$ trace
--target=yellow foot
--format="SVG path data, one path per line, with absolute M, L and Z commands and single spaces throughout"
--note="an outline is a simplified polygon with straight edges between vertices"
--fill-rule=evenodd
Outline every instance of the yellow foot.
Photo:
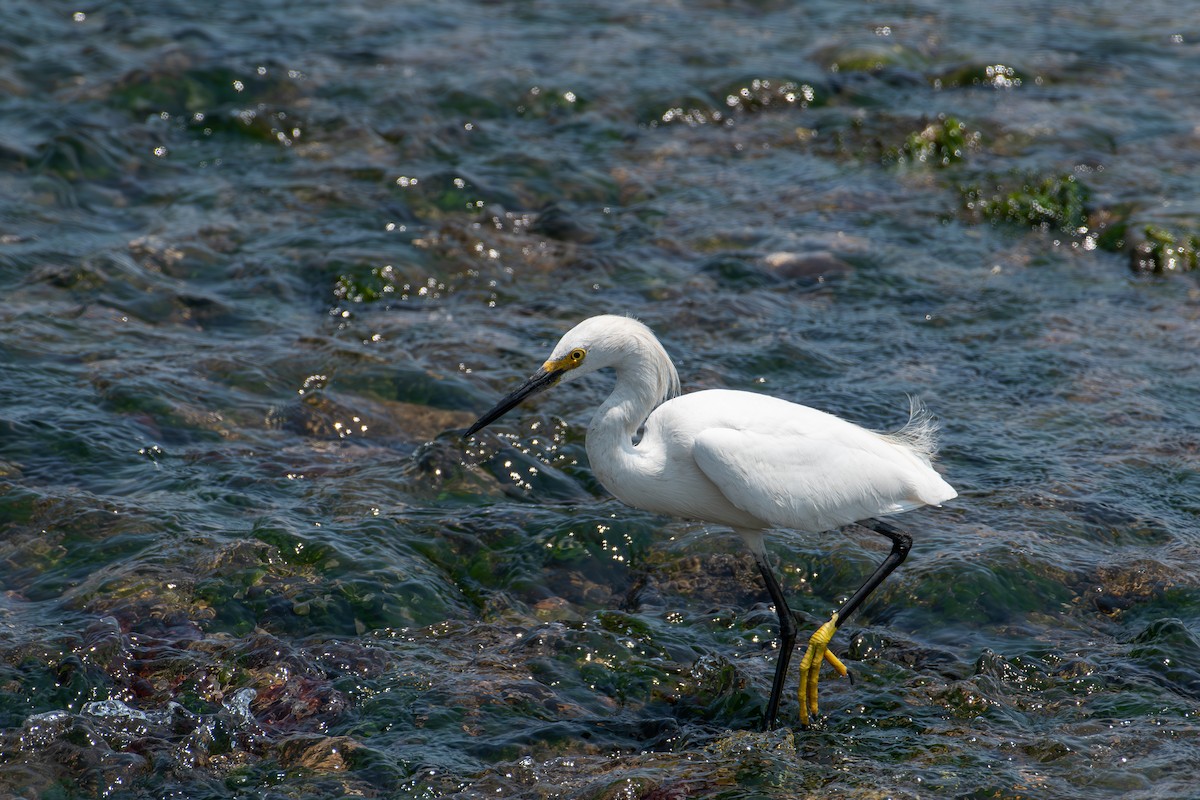
M 826 661 L 843 677 L 848 674 L 848 670 L 838 658 L 826 648 L 836 631 L 838 616 L 836 611 L 829 621 L 823 624 L 810 638 L 806 652 L 800 664 L 800 718 L 802 725 L 808 726 L 811 713 L 814 717 L 818 712 L 818 687 L 819 673 L 822 662 Z

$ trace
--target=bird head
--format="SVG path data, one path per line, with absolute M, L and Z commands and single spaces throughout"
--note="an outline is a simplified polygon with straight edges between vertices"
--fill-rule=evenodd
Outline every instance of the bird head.
M 650 329 L 635 319 L 611 315 L 600 315 L 582 321 L 564 335 L 555 347 L 548 358 L 534 374 L 482 416 L 463 435 L 465 439 L 501 417 L 524 400 L 556 385 L 561 381 L 573 380 L 600 369 L 616 366 L 631 355 L 645 350 L 648 343 L 653 343 L 653 350 L 661 353 L 670 369 L 670 375 L 674 380 L 674 393 L 678 394 L 678 378 Z

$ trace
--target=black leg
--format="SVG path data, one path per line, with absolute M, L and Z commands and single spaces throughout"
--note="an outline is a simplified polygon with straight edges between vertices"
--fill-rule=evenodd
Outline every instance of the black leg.
M 826 623 L 819 628 L 811 637 L 800 667 L 801 696 L 800 701 L 800 719 L 803 726 L 808 726 L 810 717 L 818 712 L 818 682 L 822 662 L 827 661 L 842 675 L 849 675 L 843 664 L 828 651 L 828 643 L 835 632 L 861 605 L 867 598 L 905 559 L 911 547 L 912 541 L 911 537 L 888 523 L 877 519 L 868 519 L 857 523 L 888 538 L 892 543 L 891 552 L 859 588 Z
M 837 626 L 842 626 L 876 588 L 905 560 L 911 547 L 912 537 L 888 523 L 878 519 L 867 519 L 858 524 L 890 539 L 892 543 L 891 552 L 860 588 L 855 592 L 837 612 Z
M 779 625 L 779 649 L 771 694 L 764 718 L 764 729 L 774 729 L 787 672 L 797 635 L 797 627 L 780 587 L 769 565 L 765 554 L 755 553 L 755 561 L 762 575 L 769 594 L 776 608 Z

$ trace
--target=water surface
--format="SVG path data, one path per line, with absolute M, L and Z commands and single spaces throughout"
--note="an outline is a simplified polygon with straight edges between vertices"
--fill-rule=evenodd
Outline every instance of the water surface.
M 126 3 L 68 8 L 16 0 L 0 12 L 0 362 L 0 793 L 26 797 L 841 797 L 1188 797 L 1200 762 L 1200 369 L 1200 290 L 1187 265 L 1187 238 L 1200 232 L 1194 177 L 1200 164 L 1200 27 L 1177 3 L 693 3 Z M 911 557 L 835 640 L 857 680 L 823 682 L 821 723 L 802 730 L 790 690 L 781 731 L 757 732 L 774 661 L 774 619 L 752 561 L 729 532 L 625 509 L 598 486 L 582 449 L 587 420 L 612 378 L 561 386 L 466 445 L 456 434 L 539 364 L 564 330 L 592 313 L 633 313 L 658 331 L 689 389 L 724 387 L 768 391 L 884 430 L 904 422 L 908 394 L 921 397 L 943 422 L 941 468 L 961 497 L 901 518 L 917 539 Z M 887 553 L 877 536 L 850 530 L 818 536 L 779 534 L 769 545 L 805 629 L 818 625 Z

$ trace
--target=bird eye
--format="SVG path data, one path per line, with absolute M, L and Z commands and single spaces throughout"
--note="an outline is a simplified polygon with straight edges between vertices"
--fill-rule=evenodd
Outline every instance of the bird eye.
M 569 355 L 572 361 L 577 362 L 582 361 L 585 356 L 585 351 L 582 349 L 574 349 Z

